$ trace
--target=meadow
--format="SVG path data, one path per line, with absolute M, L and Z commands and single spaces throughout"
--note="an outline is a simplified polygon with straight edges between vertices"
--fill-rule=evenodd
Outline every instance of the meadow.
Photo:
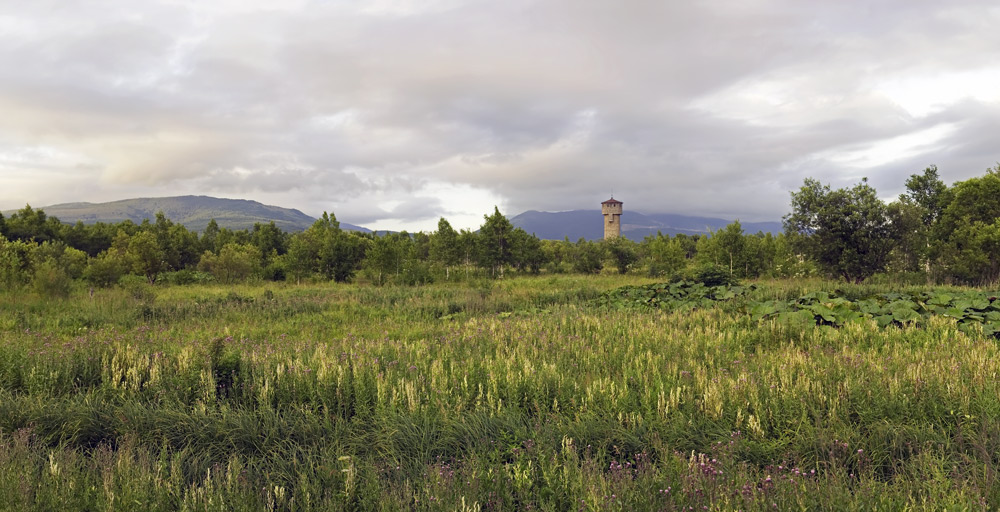
M 0 510 L 986 510 L 1000 508 L 1000 361 L 996 338 L 979 328 L 962 328 L 948 315 L 931 315 L 916 323 L 894 323 L 865 318 L 823 327 L 751 312 L 750 301 L 773 304 L 822 290 L 851 298 L 891 292 L 916 296 L 926 289 L 899 285 L 854 285 L 816 280 L 762 281 L 740 294 L 686 308 L 612 307 L 601 295 L 622 286 L 654 283 L 648 277 L 606 275 L 525 277 L 408 287 L 348 284 L 142 285 L 74 292 L 68 299 L 40 299 L 29 293 L 0 294 Z M 939 289 L 957 295 L 969 290 Z

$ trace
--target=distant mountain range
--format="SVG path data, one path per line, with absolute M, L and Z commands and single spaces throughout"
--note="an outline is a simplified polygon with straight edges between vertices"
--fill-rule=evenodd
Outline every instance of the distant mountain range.
M 283 231 L 294 232 L 305 230 L 317 220 L 297 210 L 267 205 L 251 200 L 227 199 L 204 196 L 177 196 L 169 197 L 128 199 L 104 203 L 89 203 L 85 202 L 58 204 L 39 208 L 47 215 L 55 217 L 66 224 L 81 221 L 86 224 L 100 222 L 115 223 L 127 220 L 140 223 L 145 219 L 154 220 L 157 212 L 162 211 L 167 218 L 194 231 L 202 232 L 211 220 L 215 219 L 219 226 L 236 230 L 253 228 L 254 223 L 268 223 L 272 221 Z M 366 228 L 341 222 L 341 229 L 368 232 Z
M 512 224 L 542 239 L 562 239 L 566 237 L 575 242 L 580 238 L 597 240 L 603 238 L 603 217 L 600 210 L 577 210 L 557 212 L 543 212 L 531 210 L 518 215 L 510 219 Z M 671 235 L 681 234 L 694 235 L 706 234 L 711 230 L 718 230 L 733 221 L 717 218 L 689 216 L 674 214 L 646 214 L 625 210 L 621 219 L 622 235 L 634 241 L 640 241 L 647 236 L 654 235 L 658 232 Z M 745 233 L 769 232 L 775 234 L 782 231 L 781 222 L 740 222 Z
M 312 225 L 316 219 L 298 210 L 266 205 L 253 200 L 227 199 L 204 196 L 176 196 L 169 197 L 128 199 L 104 203 L 67 203 L 41 207 L 45 214 L 71 224 L 80 221 L 86 224 L 100 222 L 115 223 L 127 220 L 140 223 L 145 219 L 153 220 L 157 212 L 162 211 L 168 219 L 181 224 L 194 231 L 202 232 L 213 218 L 220 226 L 235 230 L 252 228 L 254 224 L 274 221 L 277 227 L 288 232 L 302 231 Z M 509 219 L 512 224 L 543 239 L 561 240 L 567 237 L 574 242 L 581 238 L 596 240 L 603 238 L 603 219 L 600 210 L 579 210 L 556 212 L 545 212 L 530 210 Z M 718 218 L 688 216 L 676 214 L 646 214 L 626 210 L 622 216 L 622 234 L 628 238 L 636 241 L 659 232 L 666 234 L 704 234 L 727 225 L 732 221 Z M 743 231 L 749 233 L 764 232 L 779 233 L 782 229 L 781 222 L 742 222 Z M 341 221 L 341 229 L 363 232 L 372 232 L 366 228 Z

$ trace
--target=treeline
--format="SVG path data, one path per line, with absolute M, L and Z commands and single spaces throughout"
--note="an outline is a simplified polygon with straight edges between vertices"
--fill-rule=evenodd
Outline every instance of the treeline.
M 75 280 L 99 287 L 141 279 L 148 283 L 184 284 L 208 281 L 234 283 L 249 280 L 288 281 L 363 281 L 378 285 L 391 284 L 417 285 L 431 282 L 501 277 L 508 274 L 638 272 L 665 277 L 688 268 L 712 267 L 736 277 L 785 276 L 814 272 L 810 265 L 800 263 L 783 235 L 745 234 L 737 221 L 712 236 L 654 235 L 638 243 L 623 238 L 607 241 L 541 240 L 510 223 L 496 208 L 477 230 L 456 230 L 442 217 L 435 232 L 374 234 L 342 230 L 334 215 L 326 213 L 304 232 L 286 233 L 272 223 L 256 223 L 252 229 L 234 230 L 218 226 L 214 219 L 200 235 L 158 213 L 151 221 L 67 225 L 37 209 L 27 206 L 6 218 L 0 215 L 0 282 L 7 291 L 29 288 L 47 295 L 66 295 Z
M 864 180 L 852 188 L 834 190 L 810 178 L 792 196 L 792 211 L 784 218 L 785 232 L 747 234 L 737 221 L 709 235 L 653 235 L 637 243 L 624 238 L 602 241 L 541 240 L 510 223 L 496 208 L 477 231 L 455 229 L 442 217 L 435 232 L 375 234 L 342 230 L 334 215 L 326 213 L 304 232 L 286 233 L 269 222 L 238 231 L 218 226 L 214 219 L 200 235 L 158 213 L 152 221 L 69 225 L 28 206 L 6 218 L 0 215 L 0 286 L 15 292 L 29 288 L 48 296 L 66 295 L 76 281 L 99 287 L 138 281 L 183 284 L 208 281 L 234 283 L 249 280 L 290 281 L 361 281 L 377 284 L 417 285 L 431 282 L 501 277 L 508 274 L 629 272 L 660 276 L 748 278 L 824 275 L 856 281 L 884 272 L 940 282 L 984 284 L 1000 279 L 1000 165 L 981 176 L 946 187 L 933 166 L 906 181 L 907 193 L 887 205 Z
M 907 190 L 897 200 L 887 203 L 879 198 L 875 189 L 864 179 L 852 188 L 835 189 L 808 178 L 800 189 L 792 193 L 792 210 L 784 219 L 785 232 L 795 252 L 815 263 L 820 271 L 828 275 L 858 282 L 878 273 L 902 275 L 932 283 L 979 285 L 995 284 L 1000 278 L 1000 163 L 983 175 L 955 183 L 950 188 L 939 178 L 936 166 L 927 167 L 922 173 L 911 175 L 905 184 Z

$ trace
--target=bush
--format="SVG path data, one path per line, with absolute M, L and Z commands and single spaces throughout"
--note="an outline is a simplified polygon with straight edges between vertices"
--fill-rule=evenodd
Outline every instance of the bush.
M 604 252 L 602 246 L 592 242 L 582 240 L 576 245 L 573 263 L 573 268 L 574 272 L 586 274 L 595 274 L 600 273 L 603 268 L 603 264 Z
M 700 265 L 690 267 L 675 273 L 671 278 L 671 282 L 686 281 L 699 282 L 707 286 L 714 286 L 725 285 L 729 286 L 738 285 L 739 281 L 734 275 L 730 273 L 729 269 L 712 263 L 707 263 Z
M 203 254 L 197 268 L 205 272 L 209 272 L 221 282 L 229 284 L 246 280 L 259 266 L 258 256 L 254 247 L 249 244 L 228 243 L 221 248 L 218 255 L 208 251 Z
M 398 277 L 398 281 L 402 284 L 410 286 L 420 285 L 432 283 L 434 279 L 430 266 L 427 262 L 414 259 L 409 261 L 403 271 Z
M 285 281 L 287 278 L 287 266 L 284 259 L 276 259 L 262 269 L 261 276 L 264 280 L 275 281 Z
M 43 297 L 56 298 L 64 298 L 69 296 L 72 280 L 65 270 L 54 261 L 50 259 L 43 262 L 39 265 L 36 268 L 32 284 L 36 292 Z
M 91 259 L 89 264 L 83 272 L 83 278 L 93 285 L 101 287 L 109 287 L 118 282 L 124 272 L 123 265 L 118 261 L 113 258 L 102 255 L 102 256 Z
M 152 286 L 145 277 L 129 274 L 121 277 L 118 284 L 134 299 L 138 302 L 144 304 L 150 304 L 155 301 L 155 293 Z

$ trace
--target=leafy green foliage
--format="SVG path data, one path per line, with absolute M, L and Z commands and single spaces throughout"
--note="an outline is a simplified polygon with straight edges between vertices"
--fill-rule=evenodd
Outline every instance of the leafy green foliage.
M 546 257 L 541 245 L 541 241 L 535 236 L 526 232 L 521 228 L 515 228 L 511 233 L 511 263 L 514 268 L 520 271 L 536 274 L 540 273 L 541 267 L 546 262 Z
M 496 206 L 493 214 L 484 216 L 485 222 L 481 227 L 476 239 L 479 262 L 485 268 L 489 268 L 494 276 L 501 276 L 505 266 L 511 263 L 513 258 L 512 247 L 512 234 L 513 228 L 508 219 L 500 213 Z
M 218 254 L 207 251 L 203 254 L 198 265 L 199 270 L 210 273 L 220 282 L 228 284 L 244 281 L 259 267 L 259 253 L 255 247 L 249 244 L 228 243 L 221 248 Z
M 707 285 L 701 282 L 687 281 L 676 281 L 667 283 L 659 283 L 637 286 L 626 286 L 607 292 L 594 301 L 598 305 L 616 308 L 635 307 L 650 307 L 668 310 L 686 310 L 710 307 L 721 301 L 726 301 L 742 297 L 754 289 L 754 286 L 724 285 Z
M 671 238 L 660 233 L 655 236 L 646 237 L 640 247 L 640 255 L 647 260 L 649 277 L 659 277 L 673 274 L 683 268 L 686 262 L 686 251 L 679 237 Z
M 69 296 L 71 288 L 72 282 L 71 278 L 57 260 L 49 258 L 43 261 L 35 267 L 32 283 L 34 289 L 40 296 L 50 298 L 65 298 Z
M 801 252 L 809 256 L 831 275 L 858 283 L 885 268 L 897 239 L 886 204 L 879 199 L 874 188 L 868 185 L 866 179 L 852 188 L 835 190 L 812 179 L 806 179 L 800 190 L 792 193 L 792 212 L 784 217 L 785 232 Z
M 1000 163 L 996 168 L 988 170 L 985 175 L 957 183 L 943 195 L 944 206 L 934 230 L 934 241 L 930 250 L 939 262 L 935 272 L 947 280 L 967 284 L 982 285 L 1000 281 Z
M 291 239 L 288 251 L 288 269 L 291 275 L 298 280 L 316 273 L 327 280 L 342 282 L 349 280 L 359 268 L 364 258 L 364 252 L 367 244 L 365 240 L 354 234 L 345 232 L 340 229 L 340 224 L 334 215 L 324 212 L 323 216 L 314 223 L 310 228 Z
M 446 277 L 450 279 L 450 267 L 454 266 L 460 263 L 462 259 L 462 249 L 459 243 L 459 238 L 458 233 L 454 230 L 449 222 L 444 218 L 440 218 L 438 224 L 438 229 L 430 240 L 429 255 L 431 259 L 443 265 L 446 270 Z
M 611 257 L 615 264 L 616 268 L 620 274 L 625 274 L 638 259 L 638 254 L 636 244 L 630 240 L 624 237 L 616 237 L 602 241 L 606 251 Z
M 61 224 L 57 218 L 48 216 L 42 209 L 33 209 L 29 204 L 22 209 L 17 211 L 5 220 L 3 234 L 11 241 L 32 241 L 40 243 L 48 241 L 54 241 L 58 239 L 62 228 Z
M 603 246 L 598 243 L 580 238 L 574 246 L 571 252 L 572 267 L 575 272 L 586 274 L 594 274 L 599 273 L 603 269 L 605 252 Z
M 22 241 L 9 241 L 0 235 L 0 285 L 5 290 L 17 291 L 24 286 L 31 280 L 37 245 Z
M 715 264 L 706 262 L 683 270 L 674 274 L 671 278 L 672 281 L 689 281 L 701 283 L 707 286 L 729 286 L 738 285 L 739 281 L 736 276 L 729 271 L 729 269 Z
M 131 265 L 133 271 L 146 277 L 150 284 L 155 283 L 159 273 L 167 269 L 164 250 L 159 244 L 155 235 L 147 230 L 129 238 L 126 257 Z
M 755 320 L 775 319 L 781 322 L 802 325 L 820 325 L 841 327 L 852 323 L 874 321 L 880 327 L 918 325 L 924 325 L 930 317 L 936 315 L 955 319 L 959 329 L 969 332 L 980 328 L 984 334 L 1000 337 L 1000 303 L 995 295 L 972 291 L 958 292 L 885 293 L 862 299 L 852 300 L 822 291 L 807 293 L 791 301 L 769 301 L 748 303 L 748 311 Z

